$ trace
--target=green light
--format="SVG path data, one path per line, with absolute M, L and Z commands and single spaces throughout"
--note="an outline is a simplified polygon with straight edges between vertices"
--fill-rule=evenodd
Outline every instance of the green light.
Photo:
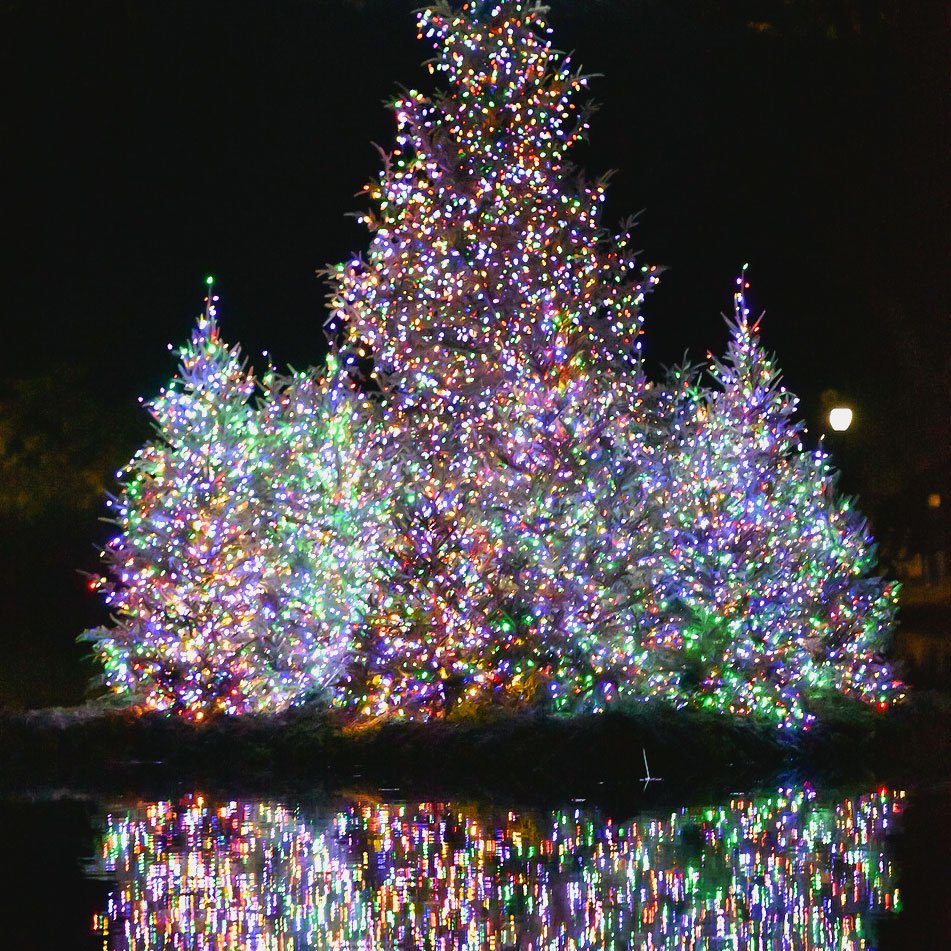
M 214 284 L 214 278 L 212 275 L 208 275 L 205 279 L 205 281 L 206 285 L 210 287 Z

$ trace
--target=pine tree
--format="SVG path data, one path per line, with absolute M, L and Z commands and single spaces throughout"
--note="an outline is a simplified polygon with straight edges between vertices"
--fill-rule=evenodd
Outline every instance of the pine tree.
M 365 189 L 377 207 L 362 218 L 375 236 L 366 261 L 356 260 L 338 269 L 331 333 L 344 329 L 358 355 L 372 358 L 378 373 L 403 394 L 418 396 L 433 392 L 449 403 L 453 397 L 487 395 L 496 381 L 531 359 L 569 365 L 580 343 L 608 359 L 638 366 L 639 305 L 654 276 L 635 262 L 628 233 L 608 241 L 599 226 L 606 184 L 569 181 L 565 153 L 587 132 L 587 110 L 575 101 L 588 84 L 551 45 L 541 5 L 509 0 L 493 4 L 465 3 L 457 14 L 444 3 L 419 14 L 419 35 L 433 40 L 438 52 L 429 69 L 448 78 L 452 92 L 430 98 L 412 89 L 393 103 L 398 123 L 397 148 L 387 159 L 381 179 Z
M 174 381 L 149 405 L 156 433 L 122 473 L 119 495 L 110 502 L 118 532 L 103 551 L 107 574 L 94 581 L 114 613 L 114 625 L 87 633 L 105 669 L 104 684 L 111 694 L 142 709 L 167 710 L 198 720 L 217 713 L 237 713 L 275 708 L 282 700 L 276 676 L 271 628 L 276 615 L 267 590 L 268 567 L 257 542 L 262 516 L 260 457 L 257 451 L 258 422 L 251 401 L 256 384 L 235 349 L 220 340 L 213 292 L 210 287 L 206 308 L 189 342 L 179 350 L 180 370 Z
M 538 562 L 542 550 L 569 549 L 564 526 L 537 510 L 547 499 L 535 477 L 565 445 L 552 418 L 580 417 L 582 404 L 593 419 L 602 407 L 583 383 L 600 374 L 638 373 L 641 302 L 657 271 L 636 265 L 627 232 L 611 238 L 599 226 L 605 184 L 570 180 L 564 154 L 587 130 L 586 109 L 575 102 L 587 83 L 551 45 L 541 6 L 529 2 L 465 3 L 457 14 L 444 4 L 420 13 L 419 34 L 434 41 L 438 54 L 429 68 L 449 79 L 450 91 L 431 98 L 411 89 L 395 102 L 399 138 L 379 180 L 366 189 L 376 208 L 363 217 L 374 236 L 368 255 L 337 269 L 330 332 L 341 337 L 349 366 L 372 362 L 371 379 L 386 395 L 383 437 L 392 457 L 400 456 L 393 523 L 383 544 L 396 560 L 376 584 L 376 615 L 392 617 L 393 584 L 399 584 L 405 605 L 432 605 L 432 613 L 420 622 L 453 657 L 478 655 L 478 675 L 467 661 L 459 672 L 468 692 L 482 677 L 505 695 L 537 674 L 536 655 L 567 651 L 570 624 L 557 621 L 549 644 L 535 643 L 567 609 L 548 607 L 566 599 L 557 582 L 557 561 Z M 578 492 L 587 482 L 582 472 L 607 436 L 597 424 L 570 434 L 569 480 Z M 402 637 L 401 666 L 428 672 L 431 659 L 417 638 Z M 405 526 L 427 526 L 426 560 L 418 562 Z M 457 604 L 467 619 L 458 625 L 440 615 L 444 605 Z M 517 608 L 511 597 L 533 585 L 540 591 L 537 605 L 519 595 Z M 465 559 L 480 567 L 473 578 L 451 564 Z M 513 427 L 517 429 L 524 445 L 511 446 Z M 560 511 L 573 505 L 561 489 Z M 409 582 L 405 564 L 416 564 Z
M 330 356 L 324 369 L 269 377 L 260 414 L 260 442 L 265 468 L 261 482 L 266 518 L 259 535 L 268 603 L 274 614 L 271 631 L 281 695 L 290 703 L 304 698 L 334 699 L 352 648 L 352 638 L 367 591 L 369 574 L 378 557 L 377 531 L 382 515 L 376 508 L 378 494 L 368 491 L 363 453 L 374 423 L 375 407 L 340 370 L 336 357 Z
M 830 472 L 827 461 L 818 453 L 814 464 L 822 469 L 826 495 L 823 574 L 816 599 L 823 608 L 812 621 L 824 631 L 820 673 L 814 693 L 823 700 L 836 695 L 853 697 L 885 709 L 903 698 L 906 687 L 897 677 L 893 666 L 884 659 L 896 621 L 899 584 L 877 577 L 877 551 L 869 533 L 868 524 L 851 499 L 836 494 L 836 476 Z
M 477 704 L 491 694 L 497 684 L 483 660 L 492 638 L 491 607 L 497 592 L 497 580 L 490 575 L 494 562 L 494 550 L 485 546 L 481 560 L 479 544 L 466 534 L 466 520 L 456 512 L 439 510 L 438 500 L 423 498 L 395 499 L 394 510 L 383 527 L 384 544 L 371 586 L 371 602 L 356 639 L 342 704 L 364 717 L 443 717 L 466 704 Z
M 640 676 L 635 619 L 639 617 L 645 579 L 642 562 L 650 543 L 644 523 L 645 500 L 639 484 L 651 462 L 646 446 L 648 419 L 645 382 L 639 374 L 600 374 L 570 371 L 549 387 L 529 387 L 507 402 L 497 453 L 502 465 L 487 493 L 503 516 L 503 533 L 512 564 L 523 623 L 530 625 L 532 678 L 542 684 L 547 702 L 557 710 L 600 710 L 617 698 L 620 689 L 631 695 Z
M 740 277 L 726 358 L 712 366 L 715 389 L 700 393 L 688 384 L 673 403 L 665 466 L 653 510 L 662 525 L 650 645 L 666 663 L 668 674 L 659 689 L 672 691 L 675 700 L 741 714 L 757 713 L 791 727 L 808 721 L 816 697 L 835 688 L 877 700 L 890 693 L 889 674 L 877 655 L 894 612 L 894 588 L 870 576 L 875 559 L 862 523 L 856 521 L 847 502 L 836 497 L 834 476 L 824 455 L 803 450 L 794 397 L 782 386 L 774 361 L 761 347 L 757 324 L 750 324 L 745 298 L 746 277 Z

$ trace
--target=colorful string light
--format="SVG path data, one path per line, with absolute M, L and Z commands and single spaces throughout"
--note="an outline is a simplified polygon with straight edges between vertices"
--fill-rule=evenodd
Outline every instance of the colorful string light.
M 874 545 L 850 501 L 840 497 L 825 453 L 804 451 L 792 398 L 748 319 L 745 273 L 739 280 L 729 349 L 706 385 L 686 367 L 659 386 L 646 379 L 640 358 L 641 304 L 659 280 L 658 269 L 635 261 L 629 232 L 608 235 L 600 224 L 606 186 L 569 177 L 564 156 L 587 131 L 587 111 L 577 102 L 587 83 L 552 46 L 542 6 L 512 1 L 435 7 L 419 14 L 419 34 L 437 47 L 431 70 L 448 80 L 449 91 L 431 97 L 410 89 L 396 100 L 397 146 L 366 193 L 373 204 L 363 219 L 373 235 L 367 254 L 335 269 L 328 330 L 333 350 L 325 371 L 265 378 L 260 399 L 237 354 L 219 342 L 212 304 L 182 356 L 181 376 L 153 405 L 158 434 L 125 471 L 116 506 L 119 532 L 106 551 L 108 577 L 98 582 L 116 613 L 115 626 L 91 632 L 109 690 L 121 700 L 198 719 L 214 713 L 273 710 L 315 697 L 355 720 L 444 717 L 487 705 L 575 712 L 652 700 L 770 719 L 784 728 L 807 727 L 824 701 L 841 693 L 883 707 L 902 697 L 902 687 L 880 656 L 895 616 L 897 588 L 874 577 Z
M 875 557 L 865 521 L 835 490 L 836 477 L 824 451 L 804 452 L 795 415 L 797 399 L 781 385 L 779 371 L 760 343 L 756 325 L 749 325 L 745 275 L 739 277 L 727 356 L 710 368 L 715 386 L 703 389 L 690 372 L 675 371 L 668 386 L 666 435 L 661 447 L 649 511 L 658 540 L 649 607 L 641 627 L 653 657 L 662 659 L 653 672 L 659 690 L 676 702 L 704 706 L 736 714 L 759 713 L 790 728 L 812 720 L 811 706 L 840 691 L 886 707 L 903 689 L 879 655 L 895 616 L 897 587 L 874 577 Z
M 341 675 L 350 645 L 346 634 L 359 609 L 365 561 L 353 543 L 359 518 L 366 515 L 359 486 L 363 470 L 352 446 L 354 430 L 364 430 L 369 408 L 329 361 L 326 376 L 314 372 L 283 379 L 269 373 L 263 396 L 253 405 L 256 382 L 241 361 L 239 349 L 226 346 L 219 337 L 214 296 L 210 291 L 206 309 L 189 343 L 180 350 L 180 373 L 150 406 L 156 435 L 119 475 L 123 489 L 110 504 L 118 532 L 102 552 L 109 573 L 92 581 L 113 611 L 114 624 L 87 633 L 104 667 L 104 685 L 112 698 L 144 709 L 170 711 L 198 721 L 212 715 L 279 710 L 294 701 L 327 695 Z

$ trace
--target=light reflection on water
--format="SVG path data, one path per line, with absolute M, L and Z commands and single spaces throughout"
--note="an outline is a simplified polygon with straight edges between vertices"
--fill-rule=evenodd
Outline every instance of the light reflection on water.
M 902 811 L 904 793 L 881 791 L 832 803 L 820 801 L 808 787 L 755 798 L 738 797 L 725 804 L 615 822 L 591 809 L 493 814 L 465 804 L 350 802 L 333 809 L 307 811 L 258 801 L 213 802 L 197 796 L 116 809 L 103 820 L 98 872 L 113 877 L 117 885 L 93 925 L 107 949 L 359 949 L 520 949 L 812 949 L 867 949 L 869 915 L 899 910 L 900 897 L 885 835 Z

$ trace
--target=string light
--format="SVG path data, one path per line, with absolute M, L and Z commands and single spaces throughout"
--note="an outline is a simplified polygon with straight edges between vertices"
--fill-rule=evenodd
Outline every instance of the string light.
M 658 540 L 648 611 L 642 626 L 654 657 L 662 660 L 652 673 L 656 689 L 673 702 L 776 719 L 784 727 L 806 726 L 814 718 L 810 708 L 841 692 L 884 706 L 901 696 L 902 687 L 879 656 L 894 620 L 898 587 L 874 577 L 875 554 L 864 519 L 835 490 L 835 475 L 824 452 L 803 450 L 796 398 L 782 386 L 778 369 L 759 341 L 757 323 L 750 325 L 745 272 L 738 280 L 727 357 L 712 364 L 713 388 L 701 388 L 694 373 L 678 371 L 671 379 L 665 409 L 667 420 L 658 469 L 650 471 L 652 502 L 649 509 Z
M 369 407 L 330 359 L 323 375 L 315 371 L 284 378 L 270 372 L 255 404 L 256 382 L 241 360 L 240 351 L 220 341 L 215 295 L 209 290 L 205 311 L 189 343 L 180 349 L 180 373 L 150 405 L 156 435 L 120 474 L 121 492 L 109 503 L 117 531 L 102 553 L 107 573 L 92 582 L 113 612 L 114 624 L 86 633 L 104 667 L 104 686 L 115 700 L 144 709 L 173 712 L 198 722 L 211 715 L 280 710 L 292 702 L 327 696 L 340 676 L 349 646 L 346 634 L 359 609 L 367 562 L 355 544 L 357 522 L 367 515 L 358 489 L 363 472 L 358 453 L 352 450 L 354 431 L 365 429 Z
M 487 705 L 573 713 L 654 700 L 770 719 L 783 728 L 806 728 L 823 702 L 842 694 L 886 708 L 904 691 L 881 656 L 896 612 L 897 587 L 875 577 L 874 545 L 852 502 L 839 496 L 826 455 L 803 449 L 795 404 L 750 320 L 745 269 L 738 280 L 727 356 L 711 366 L 712 383 L 681 367 L 660 385 L 647 380 L 641 362 L 642 303 L 659 281 L 659 269 L 636 260 L 628 230 L 611 235 L 600 225 L 606 185 L 569 176 L 565 155 L 587 132 L 586 81 L 552 45 L 542 6 L 512 0 L 423 10 L 418 33 L 437 48 L 430 67 L 449 87 L 434 97 L 409 89 L 394 102 L 398 138 L 379 178 L 367 186 L 369 251 L 335 269 L 327 330 L 333 349 L 325 369 L 283 378 L 269 370 L 260 387 L 218 335 L 213 288 L 176 380 L 151 406 L 158 433 L 123 472 L 101 590 L 115 613 L 115 625 L 91 632 L 109 690 L 121 701 L 191 717 L 270 710 L 316 698 L 356 721 L 457 715 Z

